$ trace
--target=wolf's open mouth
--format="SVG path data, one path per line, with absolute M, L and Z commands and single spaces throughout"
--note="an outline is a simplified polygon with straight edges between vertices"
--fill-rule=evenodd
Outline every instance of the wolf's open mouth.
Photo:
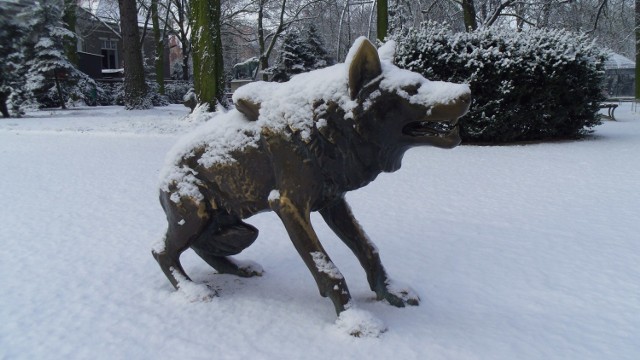
M 417 122 L 413 122 L 406 125 L 403 129 L 403 134 L 415 137 L 428 136 L 436 136 L 443 137 L 448 135 L 454 131 L 457 127 L 457 121 L 421 121 Z

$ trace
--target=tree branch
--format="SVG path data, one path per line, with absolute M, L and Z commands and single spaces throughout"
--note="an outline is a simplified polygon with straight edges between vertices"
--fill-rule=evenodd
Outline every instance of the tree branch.
M 594 25 L 592 29 L 586 32 L 586 34 L 591 34 L 596 31 L 600 17 L 604 10 L 608 4 L 608 0 L 602 0 L 602 2 L 603 3 L 599 4 L 598 9 L 594 23 Z
M 486 26 L 490 26 L 494 24 L 501 15 L 503 10 L 508 7 L 513 5 L 519 0 L 505 0 L 504 2 L 499 5 L 498 6 L 494 11 L 486 22 L 485 24 Z
M 532 22 L 528 20 L 522 16 L 518 14 L 514 13 L 503 13 L 499 16 L 508 17 L 513 17 L 518 19 L 527 24 L 535 27 L 536 26 L 535 23 Z

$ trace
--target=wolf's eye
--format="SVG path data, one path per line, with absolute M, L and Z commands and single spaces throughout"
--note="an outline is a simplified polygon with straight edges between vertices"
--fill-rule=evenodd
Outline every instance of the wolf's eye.
M 403 90 L 410 96 L 416 95 L 418 93 L 419 85 L 409 85 L 411 86 L 404 87 Z

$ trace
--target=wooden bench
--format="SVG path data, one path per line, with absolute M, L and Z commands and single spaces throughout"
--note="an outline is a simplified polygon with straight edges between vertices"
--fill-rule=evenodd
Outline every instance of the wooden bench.
M 600 110 L 601 109 L 607 109 L 607 115 L 602 114 L 602 117 L 611 120 L 616 121 L 614 114 L 615 110 L 618 106 L 618 104 L 614 103 L 603 103 L 599 105 Z

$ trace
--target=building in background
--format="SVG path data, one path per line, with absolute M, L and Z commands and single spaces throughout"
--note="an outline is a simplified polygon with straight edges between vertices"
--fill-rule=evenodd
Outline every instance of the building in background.
M 634 97 L 635 81 L 635 62 L 619 54 L 611 52 L 605 63 L 605 80 L 604 89 L 607 93 L 608 97 Z
M 95 79 L 107 79 L 124 78 L 124 65 L 122 55 L 122 41 L 118 26 L 119 16 L 118 2 L 114 0 L 82 0 L 78 2 L 76 28 L 79 69 Z M 145 19 L 140 17 L 141 34 L 145 34 L 143 44 L 143 54 L 145 69 L 154 69 L 154 55 L 155 49 L 153 36 L 150 21 L 145 32 L 144 27 Z M 166 39 L 164 50 L 164 72 L 166 80 L 170 78 L 171 60 L 169 54 L 169 41 Z M 154 76 L 151 72 L 150 77 Z

